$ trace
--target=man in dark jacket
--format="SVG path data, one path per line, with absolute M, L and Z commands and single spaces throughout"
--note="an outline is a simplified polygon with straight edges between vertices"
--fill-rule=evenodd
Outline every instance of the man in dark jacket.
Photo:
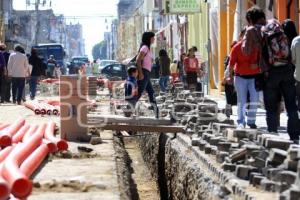
M 2 93 L 4 93 L 5 80 L 6 70 L 6 66 L 5 59 L 3 53 L 3 52 L 0 48 L 0 89 L 1 99 L 1 103 L 4 103 L 4 99 Z
M 1 95 L 1 99 L 5 102 L 12 102 L 10 101 L 11 95 L 11 77 L 10 79 L 7 75 L 7 66 L 10 54 L 7 49 L 5 45 L 5 44 L 1 45 L 0 46 L 0 50 L 2 53 L 4 57 L 5 61 L 5 72 L 3 80 L 3 82 L 1 90 L 2 90 Z
M 29 58 L 29 64 L 32 65 L 32 68 L 30 80 L 30 96 L 31 100 L 35 100 L 34 99 L 36 95 L 37 83 L 40 76 L 45 75 L 45 72 L 42 60 L 38 57 L 36 49 L 32 49 L 31 54 L 31 55 Z

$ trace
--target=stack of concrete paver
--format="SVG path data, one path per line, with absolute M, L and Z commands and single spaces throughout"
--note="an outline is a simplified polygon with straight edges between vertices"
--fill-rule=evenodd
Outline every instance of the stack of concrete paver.
M 159 96 L 157 100 L 159 104 L 162 115 L 168 114 L 178 122 L 186 127 L 186 133 L 191 135 L 192 146 L 198 146 L 200 150 L 214 158 L 222 167 L 224 171 L 234 173 L 238 178 L 249 181 L 251 185 L 265 191 L 282 193 L 280 199 L 284 200 L 293 199 L 300 199 L 300 166 L 298 166 L 298 161 L 300 157 L 298 153 L 300 146 L 293 143 L 276 135 L 271 135 L 266 132 L 261 130 L 245 129 L 240 130 L 236 129 L 234 122 L 226 117 L 218 107 L 217 103 L 209 99 L 203 97 L 203 93 L 195 92 L 193 93 L 183 90 L 180 86 L 175 88 L 172 95 L 171 94 Z

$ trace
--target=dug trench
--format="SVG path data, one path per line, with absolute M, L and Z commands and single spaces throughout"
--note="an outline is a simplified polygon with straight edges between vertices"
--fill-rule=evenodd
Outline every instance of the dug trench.
M 199 162 L 199 159 L 195 157 L 190 147 L 186 146 L 171 134 L 145 134 L 134 137 L 114 137 L 114 147 L 117 154 L 117 167 L 118 179 L 121 189 L 121 199 L 127 200 L 128 199 L 136 200 L 140 199 L 151 200 L 191 200 L 197 199 L 201 200 L 216 199 L 227 199 L 232 196 L 230 189 L 215 176 L 213 169 L 210 169 Z M 229 181 L 225 179 L 223 182 Z

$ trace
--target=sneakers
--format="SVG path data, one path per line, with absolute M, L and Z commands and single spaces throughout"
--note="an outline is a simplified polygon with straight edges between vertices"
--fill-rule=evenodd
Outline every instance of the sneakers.
M 257 125 L 255 124 L 247 124 L 250 128 L 251 129 L 257 129 Z
M 244 129 L 246 127 L 242 124 L 238 124 L 237 129 L 238 130 Z

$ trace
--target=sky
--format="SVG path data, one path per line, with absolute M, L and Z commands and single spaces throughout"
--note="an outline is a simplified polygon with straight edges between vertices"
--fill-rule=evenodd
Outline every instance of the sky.
M 116 19 L 117 13 L 117 4 L 119 0 L 52 0 L 52 8 L 55 14 L 62 14 L 67 16 L 67 24 L 71 23 L 75 24 L 79 22 L 79 23 L 83 25 L 83 36 L 85 40 L 85 45 L 86 49 L 85 52 L 92 60 L 92 47 L 97 43 L 103 40 L 103 36 L 107 26 L 107 24 L 109 28 L 113 17 L 102 17 L 105 16 L 114 16 Z M 13 3 L 14 9 L 21 10 L 26 9 L 26 0 L 14 0 Z M 45 8 L 41 7 L 39 8 L 42 9 L 49 8 L 50 0 L 47 0 L 47 4 Z M 33 3 L 37 0 L 29 0 Z M 33 9 L 33 7 L 27 7 L 27 9 Z M 44 0 L 40 0 L 41 3 Z M 107 23 L 105 22 L 107 19 Z

